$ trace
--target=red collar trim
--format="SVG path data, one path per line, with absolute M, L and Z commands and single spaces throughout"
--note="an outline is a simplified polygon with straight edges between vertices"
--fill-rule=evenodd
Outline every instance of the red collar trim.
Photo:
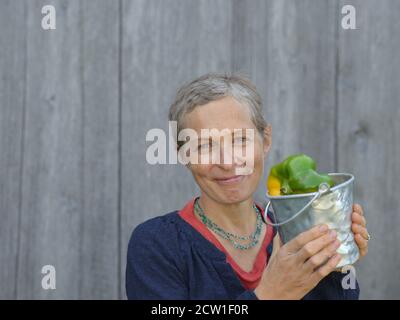
M 196 198 L 192 198 L 179 213 L 180 217 L 184 220 L 191 225 L 209 241 L 214 244 L 217 248 L 225 254 L 227 258 L 227 262 L 229 262 L 242 281 L 247 283 L 251 282 L 258 281 L 262 272 L 266 266 L 268 258 L 267 254 L 266 249 L 268 245 L 272 240 L 273 230 L 272 226 L 267 225 L 267 230 L 261 247 L 254 262 L 252 270 L 248 272 L 244 271 L 233 259 L 213 233 L 200 221 L 196 217 L 194 213 L 194 203 Z M 260 206 L 256 204 L 257 207 L 263 215 L 263 210 Z

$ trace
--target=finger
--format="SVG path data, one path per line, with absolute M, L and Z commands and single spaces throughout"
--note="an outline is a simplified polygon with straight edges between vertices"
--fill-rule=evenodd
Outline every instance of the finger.
M 360 255 L 358 260 L 362 259 L 363 258 L 367 255 L 368 251 L 368 248 L 366 248 L 361 250 L 360 251 Z
M 332 243 L 336 240 L 337 235 L 335 231 L 331 230 L 326 234 L 318 238 L 311 241 L 306 244 L 298 251 L 297 255 L 299 259 L 299 261 L 304 261 L 313 256 Z
M 356 234 L 355 236 L 355 240 L 360 250 L 363 249 L 369 248 L 368 247 L 368 242 L 364 237 L 359 234 Z
M 353 211 L 357 212 L 361 215 L 364 215 L 363 209 L 361 205 L 359 204 L 353 204 Z
M 271 258 L 270 256 L 271 260 L 279 250 L 282 245 L 281 242 L 279 234 L 277 233 L 273 240 L 273 250 L 271 254 Z
M 361 215 L 361 214 L 357 212 L 353 212 L 352 215 L 352 222 L 355 223 L 359 224 L 365 227 L 366 225 L 366 221 L 365 217 Z
M 330 258 L 326 264 L 320 267 L 314 271 L 311 277 L 315 282 L 319 282 L 321 279 L 325 277 L 333 271 L 334 271 L 339 262 L 340 262 L 341 258 L 340 254 L 336 254 L 331 258 Z
M 320 267 L 330 259 L 336 252 L 336 251 L 340 246 L 340 241 L 336 239 L 335 241 L 331 243 L 319 252 L 316 254 L 312 256 L 305 262 L 304 266 L 306 270 L 313 271 L 319 267 Z
M 318 225 L 304 232 L 303 232 L 290 241 L 285 245 L 286 249 L 287 250 L 291 253 L 294 253 L 298 251 L 307 243 L 323 235 L 328 232 L 329 227 L 325 224 L 321 224 L 323 225 Z
M 358 224 L 354 224 L 353 222 L 352 226 L 352 230 L 354 234 L 360 234 L 363 238 L 367 240 L 368 238 L 368 232 L 366 228 Z
M 368 246 L 369 245 L 365 246 L 362 248 L 360 248 L 360 258 L 364 258 L 367 255 L 368 251 Z M 365 238 L 364 240 L 360 238 L 360 242 L 365 241 Z M 357 236 L 361 237 L 360 235 Z

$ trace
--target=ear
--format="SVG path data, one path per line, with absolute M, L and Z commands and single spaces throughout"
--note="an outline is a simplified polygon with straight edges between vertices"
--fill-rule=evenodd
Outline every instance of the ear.
M 263 144 L 263 148 L 264 156 L 266 157 L 271 147 L 272 143 L 272 128 L 271 124 L 267 124 L 267 125 L 264 130 Z

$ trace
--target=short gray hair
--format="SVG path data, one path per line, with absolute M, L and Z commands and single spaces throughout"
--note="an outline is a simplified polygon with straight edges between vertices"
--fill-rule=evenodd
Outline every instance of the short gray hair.
M 237 74 L 227 75 L 229 74 L 208 73 L 182 86 L 178 91 L 174 100 L 169 110 L 169 120 L 177 122 L 178 134 L 182 128 L 185 116 L 197 107 L 228 96 L 232 97 L 240 103 L 248 106 L 251 115 L 252 121 L 259 132 L 263 137 L 263 132 L 267 125 L 262 113 L 262 99 L 257 91 L 255 86 L 249 79 L 242 75 Z

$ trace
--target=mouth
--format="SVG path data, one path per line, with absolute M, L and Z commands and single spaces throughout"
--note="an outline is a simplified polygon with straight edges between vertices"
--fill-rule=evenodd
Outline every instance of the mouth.
M 242 175 L 237 175 L 233 176 L 224 178 L 219 178 L 214 180 L 219 184 L 224 185 L 229 185 L 241 182 L 246 176 Z

